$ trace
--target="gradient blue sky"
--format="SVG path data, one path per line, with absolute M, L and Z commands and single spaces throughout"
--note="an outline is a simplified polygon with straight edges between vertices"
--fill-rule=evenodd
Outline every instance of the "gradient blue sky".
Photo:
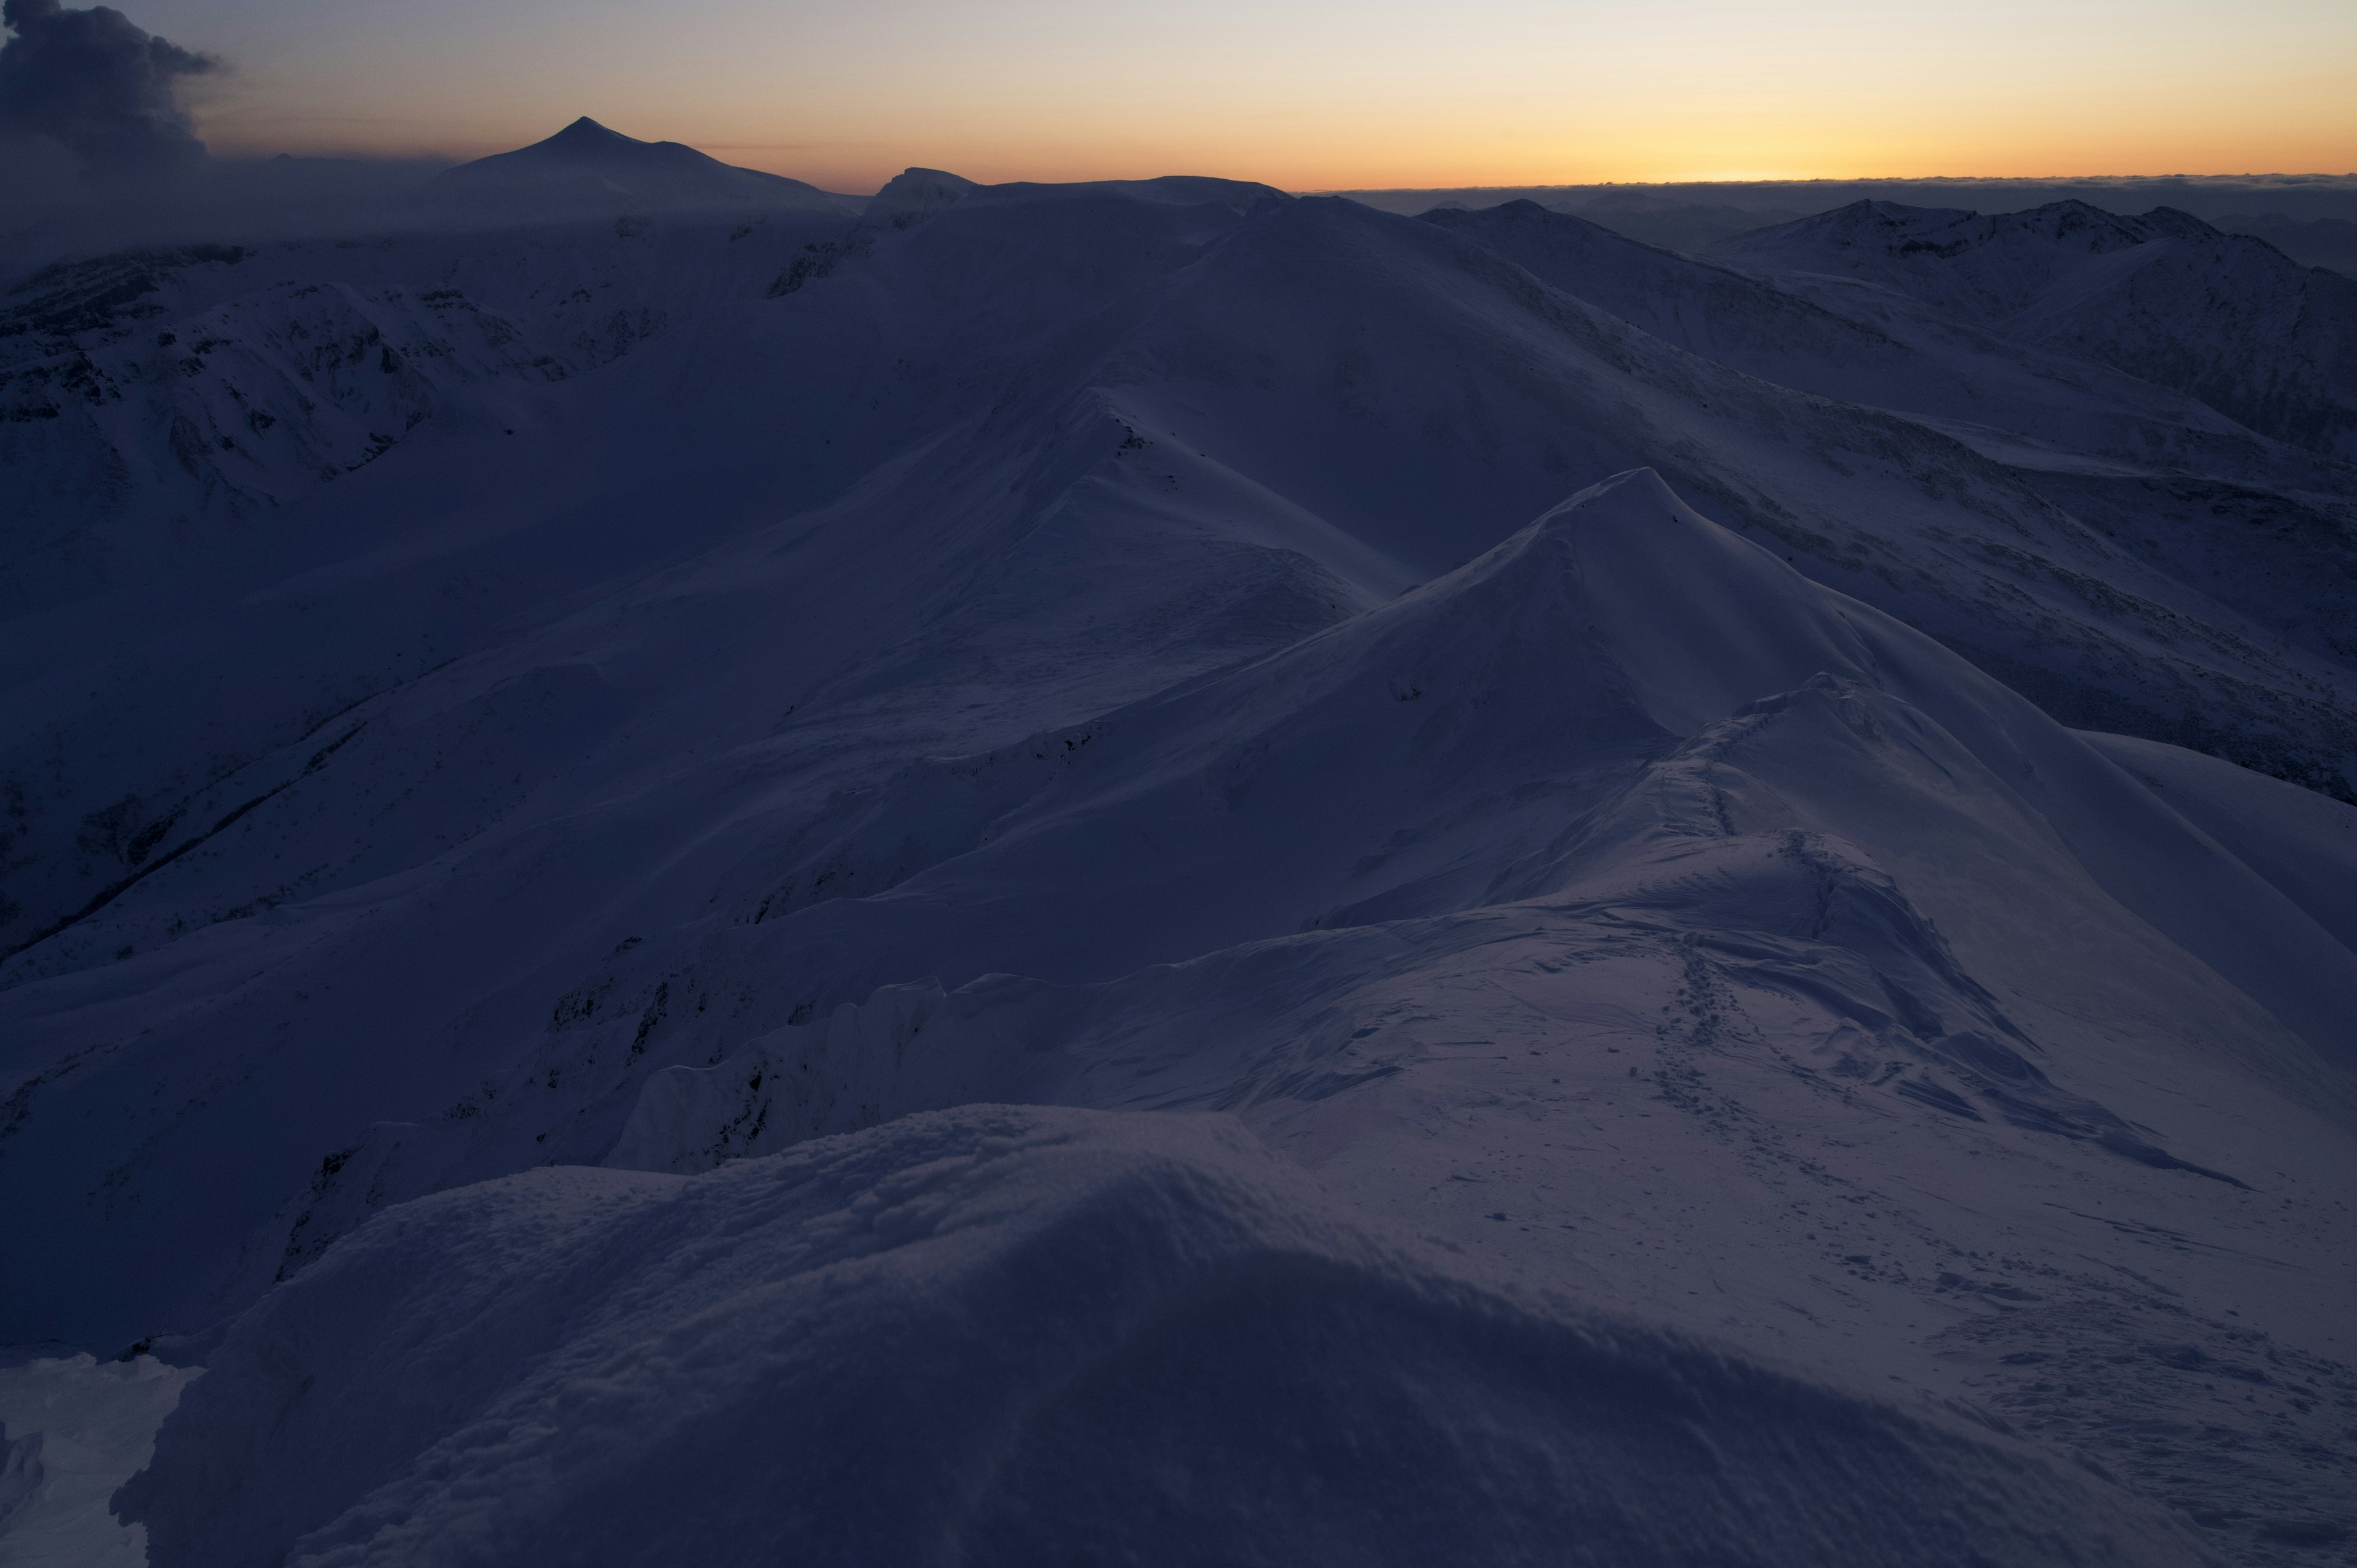
M 1256 178 L 1291 188 L 1767 177 L 2357 171 L 2357 0 L 1986 0 L 1910 5 L 1664 0 L 1652 4 L 1238 0 L 1108 5 L 1100 0 L 871 0 L 859 5 L 706 0 L 657 6 L 603 0 L 117 0 L 140 26 L 234 62 L 199 99 L 199 128 L 218 152 L 338 151 L 475 155 L 539 139 L 583 113 L 640 138 L 686 141 L 726 159 L 861 191 L 912 163 L 949 167 L 979 179 L 1061 179 L 1187 171 Z

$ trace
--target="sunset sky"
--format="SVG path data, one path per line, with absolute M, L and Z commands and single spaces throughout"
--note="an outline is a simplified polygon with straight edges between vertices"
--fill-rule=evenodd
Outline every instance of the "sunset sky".
M 2357 171 L 2357 4 L 2340 0 L 1982 0 L 1918 4 L 1465 0 L 1216 0 L 1119 5 L 1079 0 L 865 0 L 861 5 L 706 0 L 659 6 L 606 0 L 120 0 L 135 22 L 179 44 L 226 57 L 235 70 L 201 83 L 197 128 L 219 154 L 347 151 L 473 156 L 541 138 L 584 113 L 639 138 L 682 140 L 730 161 L 863 192 L 910 163 L 946 166 L 978 179 L 1065 179 L 1189 171 L 1255 178 L 1290 188 L 1726 178 Z

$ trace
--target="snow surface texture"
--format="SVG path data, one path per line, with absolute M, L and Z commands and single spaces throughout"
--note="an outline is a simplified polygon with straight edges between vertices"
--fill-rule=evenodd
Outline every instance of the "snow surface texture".
M 1675 1337 L 1510 1294 L 1376 1236 L 1228 1120 L 977 1107 L 919 1116 L 694 1178 L 552 1169 L 398 1208 L 240 1321 L 125 1504 L 154 1530 L 158 1562 L 401 1565 L 590 1561 L 611 1563 L 897 1563 L 1688 1564 L 2194 1563 L 2190 1544 L 2087 1477 L 2069 1477 L 2016 1445 L 1762 1370 Z
M 102 1364 L 86 1356 L 38 1359 L 0 1369 L 0 1561 L 17 1568 L 139 1568 L 147 1562 L 145 1526 L 117 1520 L 109 1506 L 116 1488 L 150 1462 L 156 1429 L 198 1373 L 145 1357 Z
M 1322 1188 L 1275 1185 L 1303 1225 L 1512 1296 L 1515 1313 L 1780 1372 L 1910 1434 L 1960 1418 L 2149 1519 L 2169 1510 L 2241 1563 L 2335 1562 L 2356 1547 L 2349 1332 L 2357 1122 L 2352 470 L 2124 369 L 1885 290 L 1873 310 L 1517 209 L 1420 220 L 1212 178 L 995 188 L 912 169 L 860 214 L 658 212 L 106 263 L 42 280 L 11 355 L 112 378 L 5 427 L 7 539 L 0 1197 L 16 1223 L 0 1328 L 212 1366 L 137 1489 L 165 1564 L 212 1529 L 285 1549 L 332 1517 L 291 1518 L 262 1460 L 253 1497 L 199 1501 L 197 1424 L 236 1453 L 296 1322 L 322 1368 L 350 1361 L 352 1424 L 407 1434 L 320 1491 L 358 1531 L 473 1425 L 465 1388 L 369 1372 L 382 1336 L 308 1292 L 398 1235 L 420 1322 L 466 1324 L 472 1219 L 543 1191 L 748 1193 L 822 1138 L 974 1103 L 1228 1114 Z M 334 292 L 402 350 L 395 371 L 311 362 Z M 1926 1487 L 1978 1497 L 1983 1450 L 1922 1435 Z M 166 376 L 143 345 L 211 322 L 215 347 Z M 528 1403 L 536 1373 L 486 1339 L 484 1382 Z M 317 462 L 357 428 L 398 436 L 361 465 Z M 683 1324 L 659 1268 L 621 1292 Z M 471 1530 L 456 1489 L 416 1529 Z M 1494 1364 L 1463 1362 L 1465 1409 L 1483 1406 Z M 533 346 L 475 349 L 479 313 Z M 1990 1530 L 2061 1528 L 2029 1502 Z M 444 288 L 477 309 L 431 328 Z

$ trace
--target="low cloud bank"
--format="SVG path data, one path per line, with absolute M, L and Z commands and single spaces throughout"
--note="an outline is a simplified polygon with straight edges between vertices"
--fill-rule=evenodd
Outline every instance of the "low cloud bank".
M 230 70 L 223 59 L 153 35 L 111 6 L 70 7 L 57 0 L 5 0 L 0 8 L 6 37 L 0 43 L 0 287 L 51 260 L 120 248 L 215 240 L 258 241 L 375 228 L 409 205 L 442 161 L 303 158 L 222 159 L 212 156 L 194 128 L 187 95 L 195 82 Z

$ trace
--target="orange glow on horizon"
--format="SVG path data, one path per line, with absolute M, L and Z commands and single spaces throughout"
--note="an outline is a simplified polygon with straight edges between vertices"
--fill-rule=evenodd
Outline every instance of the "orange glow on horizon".
M 725 159 L 845 191 L 868 191 L 910 164 L 943 167 L 985 182 L 1212 173 L 1300 190 L 1780 179 L 2142 177 L 2357 170 L 2357 6 L 2335 0 L 1943 0 L 1899 9 L 1854 0 L 1658 0 L 1641 10 L 1586 0 L 1474 0 L 1445 11 L 1400 0 L 1196 0 L 1187 8 L 1106 12 L 1076 0 L 1004 0 L 985 10 L 946 0 L 875 0 L 861 8 L 709 0 L 654 14 L 611 0 L 523 0 L 496 8 L 404 0 L 367 7 L 294 7 L 289 0 L 140 0 L 142 25 L 238 62 L 199 107 L 199 132 L 221 153 L 317 152 L 479 156 L 539 140 L 584 113 L 631 136 L 688 143 Z
M 2146 151 L 2091 146 L 2079 157 L 2052 145 L 1924 150 L 1913 158 L 1833 146 L 1745 165 L 1663 144 L 1609 150 L 1403 148 L 1389 156 L 1360 146 L 1346 154 L 1303 147 L 1187 145 L 1092 137 L 1076 145 L 986 146 L 961 158 L 923 144 L 814 147 L 807 144 L 714 138 L 597 115 L 615 128 L 647 140 L 682 141 L 726 162 L 801 179 L 829 189 L 866 195 L 908 166 L 942 167 L 984 183 L 1135 178 L 1183 172 L 1253 180 L 1294 192 L 1577 186 L 1988 179 L 2038 181 L 2235 177 L 2357 177 L 2357 138 L 2250 139 L 2240 148 L 2170 146 Z M 323 155 L 471 158 L 524 145 L 562 128 L 563 121 L 519 129 L 511 139 L 488 138 L 465 144 L 414 145 L 358 137 L 323 139 L 299 150 Z M 213 136 L 214 150 L 225 156 L 265 156 L 285 149 L 285 142 L 231 134 Z

